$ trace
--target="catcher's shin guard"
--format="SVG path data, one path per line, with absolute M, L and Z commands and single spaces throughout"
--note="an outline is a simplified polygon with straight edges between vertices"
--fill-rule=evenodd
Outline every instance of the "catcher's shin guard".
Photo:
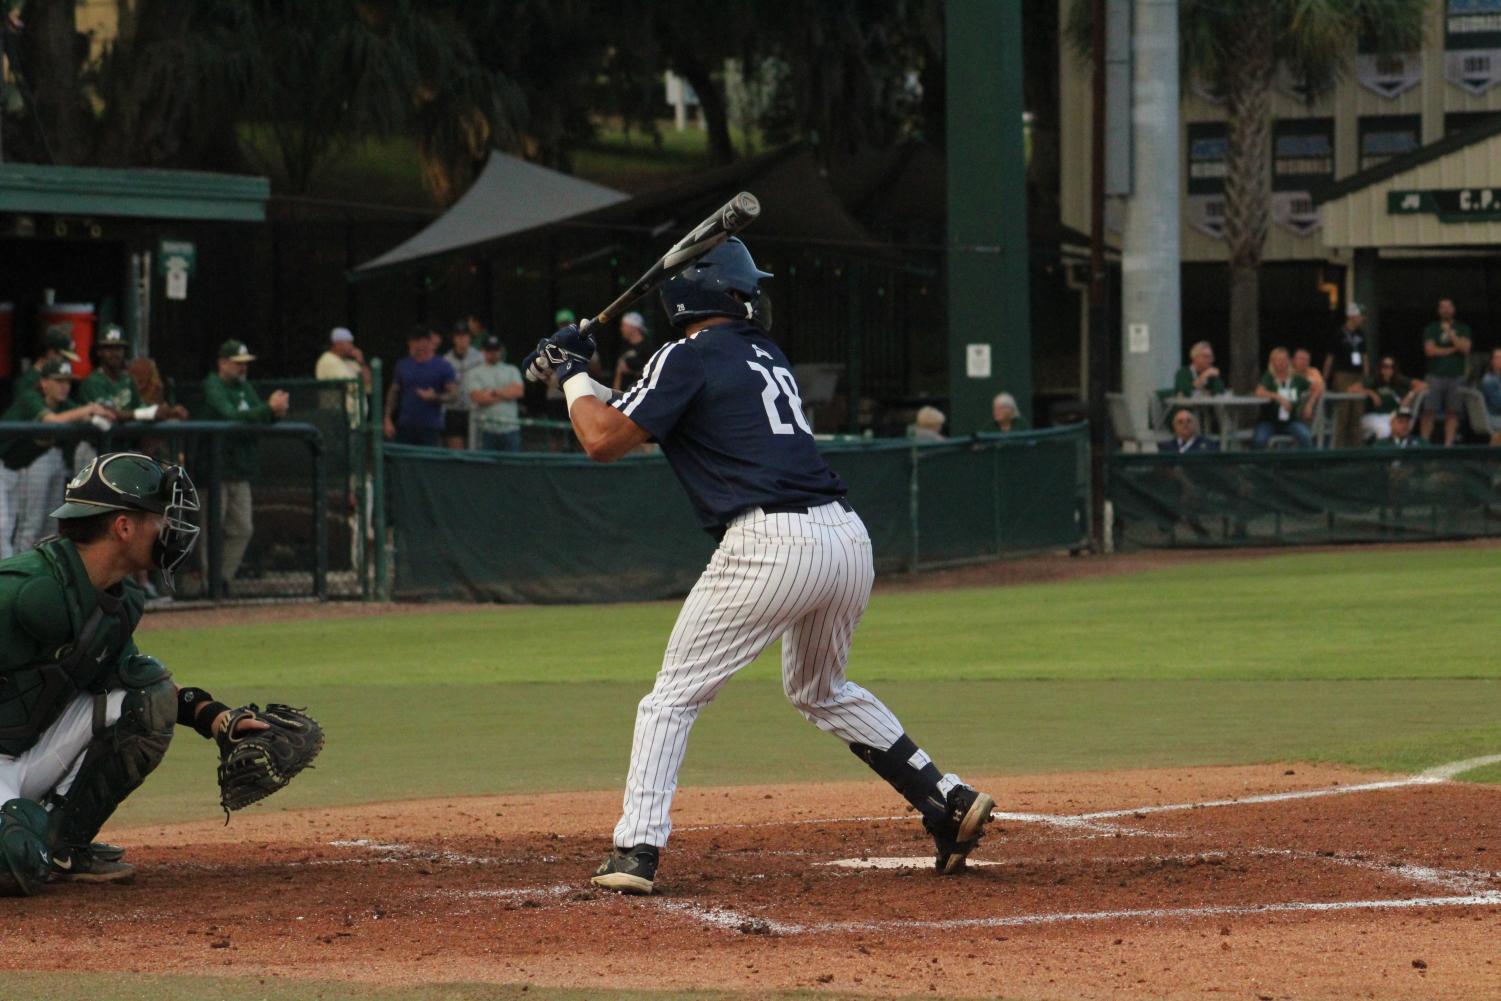
M 922 816 L 925 822 L 937 823 L 942 821 L 947 811 L 946 797 L 938 789 L 942 774 L 930 760 L 919 768 L 910 763 L 920 748 L 904 733 L 889 749 L 881 750 L 859 743 L 850 743 L 852 752 L 895 788 Z
M 47 812 L 37 803 L 24 799 L 13 799 L 0 806 L 0 896 L 30 896 L 48 881 L 51 857 L 47 842 L 49 819 Z
M 51 845 L 54 851 L 86 848 L 121 802 L 143 782 L 164 757 L 172 736 L 177 713 L 174 686 L 166 669 L 148 658 L 137 658 L 121 679 L 127 686 L 119 721 L 97 732 L 85 750 L 82 764 L 67 793 L 53 797 Z

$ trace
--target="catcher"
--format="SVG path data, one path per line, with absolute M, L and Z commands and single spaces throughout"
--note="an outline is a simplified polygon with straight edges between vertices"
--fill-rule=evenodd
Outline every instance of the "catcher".
M 142 570 L 160 570 L 168 578 L 191 552 L 199 530 L 191 518 L 198 509 L 197 493 L 185 471 L 138 453 L 116 452 L 96 457 L 66 486 L 65 503 L 51 514 L 59 520 L 60 536 L 0 562 L 0 895 L 30 895 L 49 881 L 122 882 L 134 876 L 121 848 L 93 841 L 108 817 L 162 760 L 177 723 L 219 742 L 221 801 L 226 809 L 241 807 L 281 787 L 321 749 L 323 737 L 315 721 L 283 706 L 229 708 L 199 688 L 178 688 L 161 662 L 139 652 L 131 636 L 144 610 L 144 594 L 131 575 Z

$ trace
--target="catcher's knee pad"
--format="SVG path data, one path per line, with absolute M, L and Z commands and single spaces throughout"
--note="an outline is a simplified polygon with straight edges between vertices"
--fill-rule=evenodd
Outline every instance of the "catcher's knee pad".
M 930 760 L 919 767 L 911 762 L 920 748 L 904 733 L 890 748 L 882 750 L 860 743 L 849 744 L 852 752 L 895 788 L 925 819 L 942 818 L 946 811 L 946 800 L 938 789 L 942 774 Z
M 16 798 L 0 806 L 0 896 L 29 896 L 46 883 L 50 870 L 51 855 L 48 845 L 49 815 L 41 805 L 31 800 Z
M 85 751 L 83 763 L 67 794 L 57 798 L 52 815 L 52 846 L 80 846 L 88 845 L 120 803 L 140 785 L 166 754 L 176 721 L 175 688 L 165 668 L 150 658 L 135 658 L 119 675 L 127 686 L 119 720 L 96 734 Z

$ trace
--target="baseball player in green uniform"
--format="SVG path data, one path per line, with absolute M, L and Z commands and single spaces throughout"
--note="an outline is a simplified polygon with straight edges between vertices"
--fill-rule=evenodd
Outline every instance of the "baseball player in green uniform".
M 67 484 L 64 504 L 52 512 L 61 534 L 0 562 L 0 895 L 29 895 L 48 881 L 113 882 L 134 876 L 120 849 L 93 841 L 106 820 L 163 758 L 176 724 L 191 725 L 206 737 L 219 736 L 232 712 L 200 688 L 177 688 L 165 666 L 139 651 L 131 636 L 144 610 L 144 594 L 131 575 L 154 568 L 169 576 L 193 548 L 199 530 L 192 519 L 198 508 L 196 490 L 185 471 L 136 452 L 115 452 L 96 457 Z M 246 718 L 230 737 L 267 726 Z

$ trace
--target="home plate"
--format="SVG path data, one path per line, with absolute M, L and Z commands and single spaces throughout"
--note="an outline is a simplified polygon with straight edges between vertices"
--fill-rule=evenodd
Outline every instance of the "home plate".
M 856 869 L 931 869 L 934 865 L 934 859 L 930 855 L 920 857 L 885 857 L 853 858 L 814 863 L 821 866 L 829 866 Z M 973 859 L 969 859 L 966 865 L 974 867 L 993 866 L 1001 863 Z

